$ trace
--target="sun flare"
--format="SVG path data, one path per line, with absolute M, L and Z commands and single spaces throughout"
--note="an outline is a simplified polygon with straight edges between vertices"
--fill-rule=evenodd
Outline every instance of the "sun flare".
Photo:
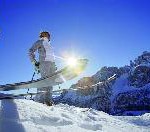
M 77 64 L 77 59 L 75 57 L 71 57 L 67 59 L 67 65 L 71 66 L 72 67 L 76 66 Z

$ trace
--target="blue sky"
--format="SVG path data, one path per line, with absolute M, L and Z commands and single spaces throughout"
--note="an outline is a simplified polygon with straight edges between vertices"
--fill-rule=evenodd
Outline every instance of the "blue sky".
M 130 63 L 128 62 L 136 57 L 146 50 L 150 51 L 150 38 L 149 40 L 150 32 L 150 4 L 149 0 L 62 0 L 25 0 L 0 0 L 0 53 L 1 63 L 0 68 L 1 72 L 0 77 L 0 84 L 10 83 L 22 81 L 30 80 L 33 72 L 33 68 L 29 60 L 28 54 L 28 50 L 31 46 L 38 38 L 39 32 L 43 30 L 47 30 L 51 32 L 52 37 L 51 44 L 53 45 L 55 54 L 61 56 L 65 53 L 69 54 L 73 52 L 79 56 L 89 59 L 89 64 L 86 70 L 82 76 L 88 76 L 95 73 L 103 66 L 123 66 Z

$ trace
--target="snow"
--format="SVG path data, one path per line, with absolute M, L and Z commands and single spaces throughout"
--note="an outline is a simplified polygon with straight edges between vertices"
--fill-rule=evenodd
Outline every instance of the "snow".
M 91 95 L 83 96 L 81 96 L 78 92 L 78 90 L 74 89 L 70 90 L 68 90 L 67 94 L 64 94 L 66 95 L 62 98 L 65 100 L 66 100 L 70 99 L 72 102 L 76 102 L 76 100 L 80 100 L 82 102 L 86 102 L 86 101 L 91 99 L 93 97 Z
M 141 116 L 132 117 L 126 116 L 127 117 L 119 116 L 112 116 L 100 111 L 92 110 L 94 109 L 82 108 L 61 104 L 49 107 L 43 104 L 28 100 L 19 99 L 13 100 L 7 99 L 9 100 L 4 100 L 0 101 L 0 132 L 55 132 L 78 132 L 95 132 L 93 131 L 102 132 L 125 132 L 129 131 L 140 132 L 149 132 L 150 130 L 150 113 L 145 114 Z
M 135 87 L 131 86 L 128 85 L 128 74 L 127 73 L 122 75 L 117 79 L 116 80 L 113 86 L 112 87 L 112 93 L 111 100 L 113 101 L 114 98 L 117 94 L 129 91 L 136 90 L 137 90 Z
M 136 66 L 135 69 L 138 67 L 142 66 L 149 67 L 150 69 L 150 64 L 146 62 L 147 63 L 143 63 L 141 64 Z

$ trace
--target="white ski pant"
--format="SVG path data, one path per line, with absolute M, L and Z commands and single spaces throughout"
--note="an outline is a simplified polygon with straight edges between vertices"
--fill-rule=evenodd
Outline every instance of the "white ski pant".
M 50 75 L 54 73 L 56 69 L 55 64 L 54 62 L 48 61 L 42 61 L 44 62 L 40 62 L 40 67 L 39 65 L 41 76 L 41 77 L 45 77 Z M 44 103 L 49 102 L 52 100 L 52 91 L 53 87 L 51 86 L 47 87 L 45 87 L 37 89 L 37 92 L 45 92 L 41 94 L 40 94 L 38 98 L 38 102 Z

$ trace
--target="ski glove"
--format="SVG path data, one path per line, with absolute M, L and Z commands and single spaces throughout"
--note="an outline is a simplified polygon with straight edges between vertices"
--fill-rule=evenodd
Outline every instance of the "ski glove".
M 38 62 L 37 61 L 34 65 L 37 67 L 39 67 L 40 63 Z
M 40 73 L 39 67 L 40 63 L 35 60 L 32 62 L 35 67 L 35 71 L 38 73 Z

